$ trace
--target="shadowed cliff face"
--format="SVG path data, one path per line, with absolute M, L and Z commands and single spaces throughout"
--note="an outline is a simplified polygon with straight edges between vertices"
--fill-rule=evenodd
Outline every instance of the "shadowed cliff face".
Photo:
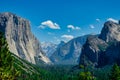
M 83 46 L 82 51 L 80 58 L 80 64 L 85 65 L 90 65 L 98 67 L 101 67 L 107 65 L 111 65 L 115 63 L 116 63 L 120 64 L 120 59 L 119 61 L 120 57 L 119 58 L 120 54 L 120 48 L 119 50 L 120 46 L 120 24 L 109 21 L 105 23 L 100 35 L 98 37 L 90 36 L 88 37 L 86 42 Z
M 49 63 L 50 62 L 48 58 L 44 56 L 44 54 L 42 52 L 39 41 L 35 38 L 35 37 L 31 32 L 30 26 L 30 22 L 27 20 L 17 16 L 14 14 L 6 12 L 7 13 L 0 13 L 0 31 L 4 32 L 5 34 L 5 36 L 7 40 L 10 51 L 21 58 L 26 60 L 30 62 L 35 64 L 36 63 L 35 61 L 35 57 L 43 56 L 39 59 L 46 63 Z
M 97 65 L 99 61 L 100 55 L 102 55 L 102 52 L 104 52 L 108 46 L 108 44 L 104 41 L 95 36 L 92 36 L 92 35 L 88 37 L 86 42 L 83 46 L 82 51 L 80 58 L 80 64 L 91 65 Z

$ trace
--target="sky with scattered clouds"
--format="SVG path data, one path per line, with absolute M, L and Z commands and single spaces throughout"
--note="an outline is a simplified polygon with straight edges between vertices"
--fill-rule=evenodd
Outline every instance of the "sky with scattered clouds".
M 117 23 L 120 18 L 120 9 L 119 11 L 120 5 L 119 6 L 120 0 L 13 0 L 1 0 L 0 3 L 0 12 L 11 12 L 16 14 L 20 16 L 29 20 L 30 20 L 31 24 L 31 29 L 32 31 L 38 39 L 42 42 L 49 42 L 58 43 L 62 40 L 66 41 L 66 42 L 76 37 L 88 34 L 99 34 L 104 24 L 104 22 L 109 21 L 113 21 Z

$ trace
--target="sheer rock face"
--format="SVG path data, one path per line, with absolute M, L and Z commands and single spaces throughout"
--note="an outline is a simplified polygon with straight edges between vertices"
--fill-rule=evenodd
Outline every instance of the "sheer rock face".
M 82 51 L 80 58 L 80 64 L 90 65 L 94 65 L 94 66 L 98 65 L 99 59 L 102 54 L 102 52 L 104 52 L 108 46 L 108 44 L 104 41 L 95 36 L 92 36 L 92 35 L 88 37 L 86 43 L 84 44 L 81 53 Z
M 30 26 L 30 22 L 29 21 L 17 16 L 14 14 L 6 12 L 7 13 L 0 13 L 0 30 L 5 33 L 5 36 L 7 40 L 9 48 L 10 51 L 21 58 L 26 60 L 30 62 L 35 64 L 36 63 L 35 58 L 36 57 L 41 56 L 41 55 L 45 57 L 44 58 L 46 59 L 40 58 L 43 62 L 48 63 L 50 62 L 48 58 L 44 56 L 44 55 L 42 52 L 41 47 L 39 42 L 36 38 L 31 32 Z
M 85 65 L 92 65 L 97 67 L 101 67 L 106 65 L 110 65 L 116 63 L 120 64 L 120 24 L 115 23 L 110 21 L 109 21 L 105 23 L 100 35 L 98 37 L 94 37 L 92 36 L 88 37 L 87 41 L 86 42 L 83 46 L 82 51 L 80 58 L 80 64 Z

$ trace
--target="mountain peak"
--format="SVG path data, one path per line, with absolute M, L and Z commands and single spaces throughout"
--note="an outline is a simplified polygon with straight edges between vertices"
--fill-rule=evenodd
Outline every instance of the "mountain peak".
M 116 41 L 120 41 L 120 24 L 110 21 L 106 21 L 108 22 L 105 22 L 104 27 L 103 26 L 100 36 L 99 34 L 99 38 L 107 42 Z
M 60 41 L 60 44 L 66 43 L 64 41 Z
M 101 67 L 106 65 L 110 65 L 115 63 L 119 63 L 120 65 L 119 59 L 120 51 L 119 47 L 120 45 L 119 40 L 120 42 L 120 24 L 116 23 L 112 21 L 107 21 L 106 23 L 105 21 L 104 27 L 102 29 L 101 34 L 97 37 L 92 36 L 88 37 L 86 42 L 83 46 L 82 51 L 80 58 L 80 64 L 87 65 L 91 65 L 95 67 L 98 66 L 96 67 Z
M 16 15 L 14 13 L 8 12 L 2 12 L 4 13 L 0 13 L 0 14 L 7 15 Z
M 9 12 L 2 12 L 4 13 L 0 13 L 0 17 L 6 18 L 15 17 L 19 17 L 20 19 L 20 17 L 13 13 Z

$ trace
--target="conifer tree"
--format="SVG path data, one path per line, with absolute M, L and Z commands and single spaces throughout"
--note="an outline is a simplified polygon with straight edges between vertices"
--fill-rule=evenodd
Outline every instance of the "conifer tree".
M 120 67 L 116 64 L 114 64 L 111 70 L 110 77 L 109 75 L 110 80 L 120 80 Z
M 79 76 L 79 80 L 96 80 L 96 79 L 92 74 L 90 71 L 87 71 L 85 66 L 81 65 L 80 64 L 80 68 L 84 69 L 82 70 L 84 71 L 80 72 Z
M 7 79 L 11 80 L 15 79 L 15 75 L 14 77 L 15 72 L 13 72 L 13 59 L 11 54 L 8 48 L 8 45 L 6 39 L 5 40 L 4 36 L 2 32 L 0 32 L 0 80 L 9 80 Z

